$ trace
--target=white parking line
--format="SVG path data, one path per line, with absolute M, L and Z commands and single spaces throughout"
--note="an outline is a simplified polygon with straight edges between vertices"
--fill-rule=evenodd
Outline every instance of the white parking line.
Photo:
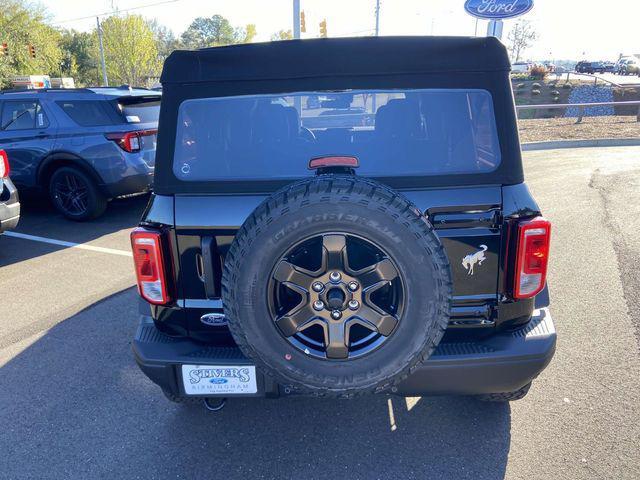
M 132 252 L 121 250 L 82 244 L 60 240 L 38 236 L 19 233 L 9 231 L 11 232 L 6 232 L 2 235 L 40 242 L 61 246 L 86 250 L 122 256 L 132 257 Z

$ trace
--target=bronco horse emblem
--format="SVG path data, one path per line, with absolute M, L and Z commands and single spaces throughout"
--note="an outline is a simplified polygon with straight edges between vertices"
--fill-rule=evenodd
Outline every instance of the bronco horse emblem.
M 481 265 L 484 260 L 486 260 L 485 254 L 484 252 L 489 248 L 483 244 L 479 246 L 480 250 L 472 254 L 467 255 L 462 259 L 462 263 L 463 267 L 467 270 L 467 275 L 474 275 L 474 267 L 476 264 Z

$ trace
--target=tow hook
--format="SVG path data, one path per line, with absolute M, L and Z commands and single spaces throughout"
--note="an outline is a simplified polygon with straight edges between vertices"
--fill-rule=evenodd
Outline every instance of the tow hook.
M 226 404 L 227 400 L 226 398 L 205 398 L 203 402 L 205 407 L 209 411 L 214 412 L 218 412 L 222 410 Z

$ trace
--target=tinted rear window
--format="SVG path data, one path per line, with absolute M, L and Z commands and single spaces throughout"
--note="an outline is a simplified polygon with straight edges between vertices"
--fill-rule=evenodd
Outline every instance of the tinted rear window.
M 157 122 L 159 117 L 160 103 L 160 97 L 127 97 L 118 99 L 118 108 L 127 123 L 150 123 Z
M 186 181 L 272 179 L 290 179 L 309 175 L 308 162 L 314 157 L 336 155 L 356 156 L 360 161 L 359 175 L 375 177 L 465 174 L 490 172 L 500 165 L 500 152 L 491 96 L 486 90 L 430 89 L 426 90 L 408 90 L 324 92 L 197 99 L 184 101 L 179 108 L 173 169 L 177 178 Z
M 56 102 L 59 107 L 76 123 L 81 126 L 102 126 L 121 124 L 122 120 L 114 109 L 107 101 L 91 100 L 65 100 Z

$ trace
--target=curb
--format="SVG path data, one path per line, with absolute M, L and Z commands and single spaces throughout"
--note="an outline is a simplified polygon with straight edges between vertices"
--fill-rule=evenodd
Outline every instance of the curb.
M 640 146 L 640 138 L 621 138 L 619 139 L 603 139 L 581 140 L 570 140 L 548 141 L 523 143 L 521 146 L 522 151 L 528 151 L 552 149 L 572 148 L 593 147 L 633 146 Z

